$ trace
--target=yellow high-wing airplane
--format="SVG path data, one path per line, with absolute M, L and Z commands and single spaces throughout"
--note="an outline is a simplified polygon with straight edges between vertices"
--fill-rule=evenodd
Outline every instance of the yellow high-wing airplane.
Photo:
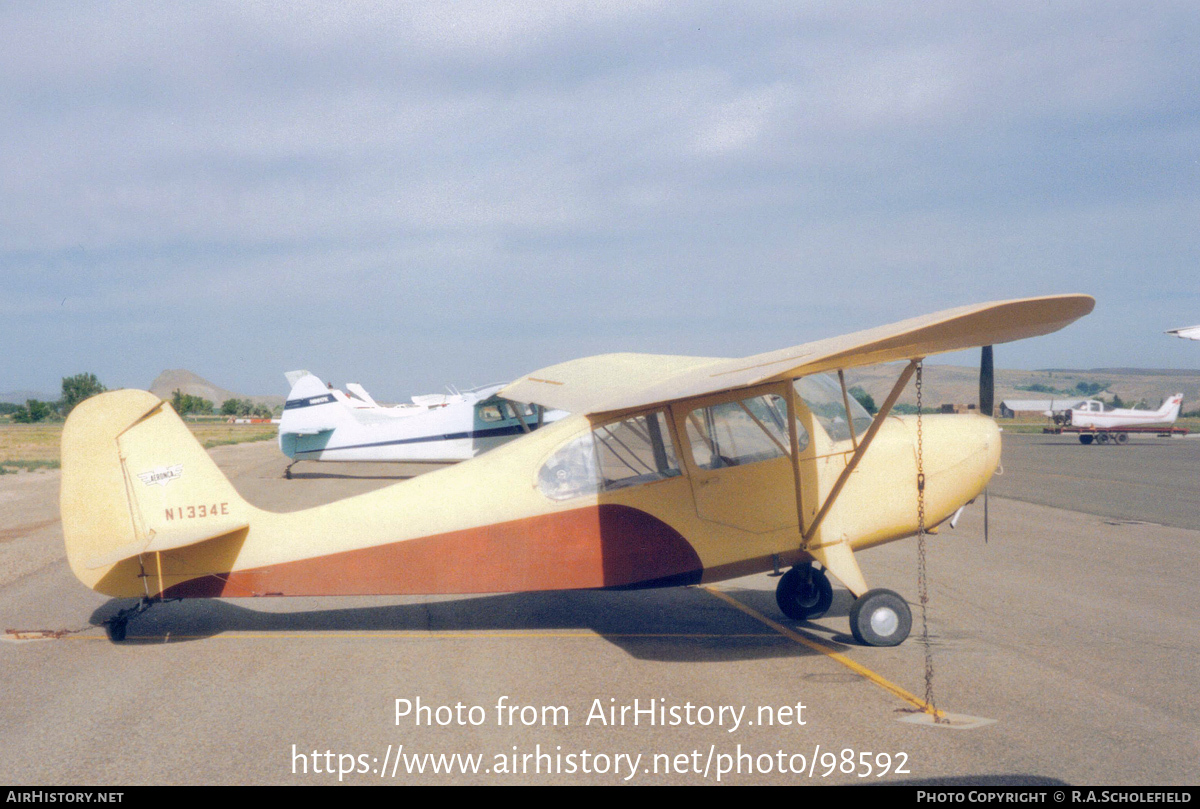
M 792 619 L 816 618 L 831 605 L 830 572 L 857 597 L 849 618 L 854 637 L 869 645 L 897 645 L 908 635 L 912 616 L 903 598 L 890 590 L 868 589 L 854 552 L 918 532 L 920 500 L 926 528 L 938 525 L 984 490 L 1000 459 L 1000 433 L 991 418 L 975 415 L 888 417 L 893 405 L 924 356 L 1051 333 L 1093 310 L 1092 297 L 1069 295 L 971 305 L 857 333 L 740 359 L 631 354 L 599 355 L 546 368 L 514 381 L 499 393 L 508 400 L 569 411 L 573 414 L 472 460 L 372 492 L 299 512 L 273 514 L 244 502 L 166 402 L 144 391 L 124 390 L 99 395 L 75 407 L 63 430 L 61 514 L 69 562 L 78 579 L 101 594 L 142 599 L 107 622 L 110 638 L 121 640 L 132 615 L 165 598 L 472 593 L 594 588 L 644 588 L 712 582 L 792 565 L 776 589 L 780 609 Z M 869 422 L 846 394 L 843 368 L 908 360 L 877 416 Z

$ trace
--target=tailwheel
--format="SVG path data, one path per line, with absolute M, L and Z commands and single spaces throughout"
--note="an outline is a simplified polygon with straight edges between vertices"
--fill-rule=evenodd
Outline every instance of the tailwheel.
M 105 624 L 105 631 L 109 640 L 115 642 L 125 641 L 127 625 L 127 619 L 117 617 L 109 620 Z
M 780 609 L 786 616 L 795 620 L 808 620 L 821 617 L 826 613 L 832 602 L 832 586 L 823 570 L 816 569 L 809 563 L 791 568 L 780 580 L 776 590 L 776 600 Z
M 125 640 L 128 621 L 132 618 L 145 612 L 154 604 L 164 602 L 161 597 L 154 599 L 143 597 L 135 605 L 121 610 L 115 615 L 104 622 L 105 631 L 109 640 L 113 642 L 121 642 Z
M 858 642 L 871 646 L 897 646 L 908 637 L 911 628 L 912 618 L 909 606 L 899 594 L 887 589 L 874 589 L 865 593 L 854 602 L 849 615 L 851 632 Z

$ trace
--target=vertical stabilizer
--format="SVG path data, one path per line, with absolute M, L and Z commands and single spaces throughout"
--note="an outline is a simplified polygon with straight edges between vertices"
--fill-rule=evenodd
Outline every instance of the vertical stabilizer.
M 145 391 L 124 390 L 98 395 L 75 407 L 64 427 L 62 438 L 62 483 L 60 505 L 68 559 L 78 578 L 94 587 L 114 566 L 129 559 L 191 545 L 246 528 L 254 509 L 238 494 L 168 403 Z

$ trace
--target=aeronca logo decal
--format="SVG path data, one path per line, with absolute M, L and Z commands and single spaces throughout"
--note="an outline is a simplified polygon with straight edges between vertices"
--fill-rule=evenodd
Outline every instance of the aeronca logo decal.
M 166 467 L 157 467 L 138 474 L 138 476 L 146 486 L 157 485 L 167 486 L 172 481 L 182 476 L 183 466 L 181 465 Z

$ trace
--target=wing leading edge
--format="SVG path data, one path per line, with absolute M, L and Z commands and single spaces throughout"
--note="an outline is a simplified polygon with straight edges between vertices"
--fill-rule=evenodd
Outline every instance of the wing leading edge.
M 997 344 L 1052 333 L 1093 311 L 1095 300 L 1088 295 L 1063 295 L 976 304 L 947 310 L 859 332 L 738 359 L 638 354 L 609 354 L 580 359 L 548 367 L 517 379 L 498 393 L 505 398 L 584 414 L 608 414 L 680 399 L 835 370 L 924 357 L 977 346 Z

